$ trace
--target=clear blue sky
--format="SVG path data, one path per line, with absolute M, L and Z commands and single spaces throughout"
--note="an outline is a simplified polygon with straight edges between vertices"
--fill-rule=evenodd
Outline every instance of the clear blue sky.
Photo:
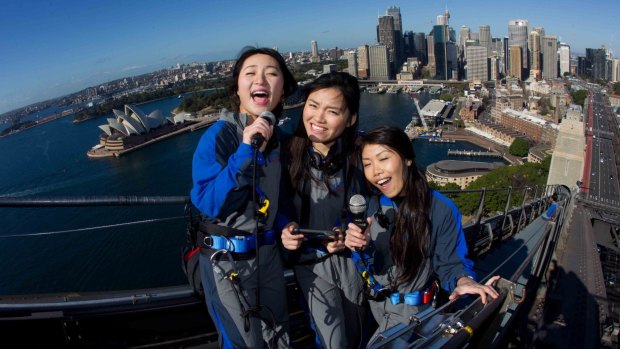
M 531 26 L 543 26 L 547 35 L 556 35 L 571 46 L 572 52 L 583 53 L 586 47 L 597 48 L 604 44 L 620 57 L 620 27 L 618 20 L 619 0 L 573 1 L 524 0 L 517 2 L 464 0 L 424 1 L 339 0 L 289 1 L 232 1 L 208 0 L 186 1 L 138 0 L 5 0 L 0 5 L 0 113 L 36 102 L 63 95 L 121 77 L 140 74 L 180 63 L 201 62 L 233 58 L 244 45 L 255 45 L 279 48 L 280 52 L 310 50 L 310 40 L 317 40 L 320 48 L 348 48 L 375 43 L 377 16 L 385 14 L 388 5 L 400 6 L 404 30 L 429 32 L 436 19 L 447 7 L 451 14 L 450 24 L 457 32 L 462 25 L 466 25 L 476 32 L 481 24 L 490 24 L 492 37 L 506 36 L 508 19 L 527 19 Z

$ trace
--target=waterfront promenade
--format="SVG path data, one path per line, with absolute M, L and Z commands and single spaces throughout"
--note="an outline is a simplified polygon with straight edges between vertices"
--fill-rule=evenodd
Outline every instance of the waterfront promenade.
M 488 151 L 503 154 L 504 159 L 513 165 L 523 164 L 523 162 L 520 157 L 515 156 L 508 153 L 508 147 L 502 144 L 500 144 L 468 130 L 469 129 L 456 128 L 455 130 L 449 131 L 445 130 L 443 134 L 443 138 L 464 141 L 474 144 L 487 149 Z

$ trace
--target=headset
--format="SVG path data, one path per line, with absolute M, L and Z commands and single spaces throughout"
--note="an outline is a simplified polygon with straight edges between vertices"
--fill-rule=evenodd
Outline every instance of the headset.
M 332 155 L 330 152 L 324 159 L 319 153 L 315 151 L 312 148 L 308 150 L 307 155 L 308 163 L 310 167 L 320 171 L 329 176 L 332 176 L 342 169 L 344 165 L 344 160 L 342 154 L 338 154 Z

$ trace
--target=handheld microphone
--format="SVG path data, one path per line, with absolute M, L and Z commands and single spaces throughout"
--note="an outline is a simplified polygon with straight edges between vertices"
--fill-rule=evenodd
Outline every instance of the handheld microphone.
M 268 111 L 263 111 L 259 116 L 259 118 L 262 118 L 266 120 L 271 127 L 275 124 L 276 118 L 274 114 L 272 112 Z M 265 140 L 262 134 L 258 133 L 255 133 L 251 138 L 251 146 L 255 148 L 259 148 L 264 141 Z
M 349 211 L 352 224 L 353 223 L 359 227 L 364 231 L 367 228 L 368 224 L 366 220 L 366 211 L 367 207 L 366 200 L 363 195 L 358 194 L 351 196 L 349 203 Z

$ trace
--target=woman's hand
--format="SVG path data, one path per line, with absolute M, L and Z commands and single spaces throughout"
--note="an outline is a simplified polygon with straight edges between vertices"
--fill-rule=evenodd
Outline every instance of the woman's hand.
M 475 294 L 480 295 L 482 303 L 485 304 L 487 303 L 487 295 L 494 299 L 498 297 L 499 295 L 493 287 L 495 283 L 502 277 L 498 275 L 491 277 L 484 285 L 478 283 L 472 279 L 468 277 L 461 277 L 457 282 L 457 286 L 449 297 L 449 300 L 453 300 L 464 294 Z
M 244 128 L 243 133 L 243 142 L 251 146 L 251 139 L 255 134 L 259 133 L 263 136 L 265 141 L 260 146 L 260 150 L 263 151 L 268 141 L 273 133 L 273 128 L 265 118 L 258 117 L 249 125 Z
M 344 243 L 346 247 L 350 248 L 352 250 L 359 249 L 363 250 L 369 245 L 370 241 L 370 227 L 373 220 L 369 217 L 367 218 L 368 226 L 365 231 L 362 231 L 360 227 L 353 223 L 349 223 L 346 231 Z
M 304 235 L 300 233 L 294 234 L 293 235 L 293 231 L 298 228 L 298 224 L 296 222 L 292 222 L 286 225 L 282 230 L 281 239 L 284 247 L 289 250 L 297 250 L 301 245 L 304 239 Z
M 344 239 L 344 235 L 340 229 L 339 227 L 337 230 L 335 228 L 336 234 L 334 239 L 325 240 L 323 243 L 329 253 L 336 253 L 343 250 L 345 247 Z

